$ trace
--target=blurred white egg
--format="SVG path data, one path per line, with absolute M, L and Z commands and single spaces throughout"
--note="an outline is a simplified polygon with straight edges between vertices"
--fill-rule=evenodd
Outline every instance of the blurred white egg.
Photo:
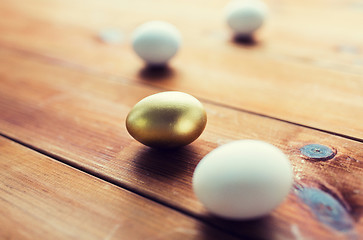
M 267 7 L 262 1 L 258 0 L 233 0 L 225 7 L 225 16 L 227 23 L 232 30 L 236 35 L 243 36 L 247 36 L 251 35 L 258 29 L 262 26 L 266 18 L 267 14 Z
M 293 181 L 293 174 L 291 165 L 287 157 L 281 150 L 270 144 L 262 141 L 254 140 L 239 140 L 221 146 L 212 151 L 204 157 L 196 167 L 193 177 L 193 188 L 197 197 L 201 202 L 212 214 L 229 219 L 251 219 L 260 217 L 268 214 L 280 204 L 288 194 L 291 188 Z
M 147 64 L 152 65 L 163 65 L 167 63 L 177 52 L 180 46 L 181 42 L 181 36 L 177 28 L 171 24 L 166 22 L 160 21 L 152 21 L 143 24 L 136 29 L 133 34 L 132 38 L 132 42 L 133 48 L 137 55 L 144 60 Z

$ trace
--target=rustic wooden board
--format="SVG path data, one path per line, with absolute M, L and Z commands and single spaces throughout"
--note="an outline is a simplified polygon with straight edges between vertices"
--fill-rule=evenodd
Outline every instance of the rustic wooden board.
M 361 53 L 363 38 L 359 23 L 363 21 L 362 7 L 358 1 L 277 1 L 268 1 L 271 11 L 270 22 L 258 37 L 257 43 L 253 45 L 238 44 L 230 40 L 230 35 L 223 24 L 221 9 L 226 1 L 195 1 L 191 2 L 155 1 L 150 2 L 140 1 L 86 1 L 44 1 L 26 2 L 15 0 L 2 2 L 0 12 L 4 19 L 0 24 L 0 46 L 25 49 L 43 55 L 56 57 L 63 60 L 63 64 L 72 65 L 77 68 L 106 72 L 166 89 L 176 89 L 186 91 L 204 99 L 241 109 L 261 114 L 359 139 L 363 139 L 363 125 L 355 119 L 363 119 L 363 78 L 355 73 L 363 73 L 363 57 Z M 157 18 L 165 19 L 173 23 L 181 30 L 184 39 L 182 51 L 173 61 L 169 70 L 161 74 L 145 70 L 142 63 L 131 50 L 129 40 L 132 30 L 143 21 Z M 124 40 L 120 44 L 110 45 L 103 43 L 98 37 L 99 33 L 111 27 L 120 31 Z
M 317 66 L 330 68 L 339 71 L 362 73 L 361 51 L 363 36 L 358 30 L 360 25 L 356 24 L 362 21 L 363 3 L 359 0 L 346 0 L 328 1 L 324 0 L 292 1 L 276 1 L 268 0 L 264 2 L 269 6 L 269 18 L 263 31 L 259 33 L 258 39 L 263 44 L 263 48 L 256 48 L 248 53 L 260 53 L 277 58 L 289 58 L 289 60 Z M 163 19 L 174 22 L 184 22 L 180 27 L 187 33 L 194 33 L 198 39 L 201 33 L 215 35 L 222 38 L 229 39 L 223 19 L 223 8 L 227 2 L 222 0 L 212 1 L 204 0 L 179 2 L 175 1 L 156 0 L 152 2 L 138 1 L 131 2 L 114 0 L 102 1 L 93 0 L 76 2 L 71 0 L 59 1 L 55 0 L 51 1 L 37 0 L 24 2 L 17 0 L 12 1 L 3 1 L 1 11 L 8 18 L 4 19 L 8 25 L 16 18 L 35 17 L 39 23 L 48 22 L 56 27 L 63 24 L 70 24 L 95 31 L 109 27 L 122 30 L 132 30 L 134 26 L 144 20 L 157 19 Z M 23 25 L 18 23 L 17 27 L 29 28 L 32 24 Z M 38 27 L 32 31 L 43 31 Z M 6 39 L 11 39 L 15 36 L 6 36 Z
M 103 239 L 107 240 L 118 239 L 236 239 L 227 234 L 206 225 L 199 221 L 113 185 L 74 169 L 4 138 L 0 136 L 0 239 Z
M 0 132 L 67 163 L 126 188 L 189 214 L 239 235 L 268 239 L 290 238 L 300 236 L 327 239 L 356 237 L 363 232 L 362 207 L 363 202 L 362 171 L 363 152 L 362 143 L 314 130 L 208 103 L 204 103 L 208 113 L 208 124 L 206 130 L 196 142 L 175 152 L 162 152 L 149 149 L 136 142 L 127 134 L 124 124 L 127 113 L 137 101 L 148 95 L 160 91 L 131 81 L 107 75 L 102 77 L 88 74 L 70 67 L 61 67 L 57 62 L 24 52 L 17 52 L 1 49 L 0 54 L 0 75 L 1 79 L 0 100 Z M 295 169 L 296 185 L 285 203 L 267 218 L 252 222 L 228 222 L 211 217 L 196 199 L 191 188 L 191 177 L 196 164 L 204 155 L 217 146 L 235 139 L 245 138 L 261 139 L 273 143 L 289 155 Z M 313 162 L 302 157 L 299 149 L 307 143 L 320 143 L 331 147 L 338 152 L 335 158 L 325 162 Z M 340 209 L 337 215 L 334 209 Z

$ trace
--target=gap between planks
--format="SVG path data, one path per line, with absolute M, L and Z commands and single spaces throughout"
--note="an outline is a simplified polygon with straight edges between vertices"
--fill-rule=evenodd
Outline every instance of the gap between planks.
M 67 161 L 67 159 L 72 159 L 72 157 L 65 156 L 56 152 L 55 153 L 56 157 L 57 155 L 62 156 L 62 159 Z M 61 68 L 61 66 L 60 65 L 56 66 L 52 66 L 51 64 L 48 64 L 49 67 L 56 68 Z M 152 194 L 153 197 L 157 199 L 162 199 L 162 200 L 164 199 L 159 196 L 155 196 Z M 23 138 L 19 137 L 14 136 L 15 139 L 21 139 Z M 172 205 L 179 206 L 175 201 Z M 38 63 L 36 64 L 46 66 L 46 64 Z M 63 68 L 65 74 L 68 68 Z M 149 193 L 146 193 L 142 191 L 144 194 L 144 195 L 148 196 Z M 27 58 L 29 59 L 27 61 L 31 62 L 31 58 Z M 117 183 L 121 180 L 117 179 L 116 182 Z M 91 172 L 95 171 L 95 169 L 92 170 L 92 168 L 91 168 Z M 294 126 L 290 124 L 286 124 L 289 125 L 292 127 Z M 49 152 L 49 148 L 47 152 L 46 150 L 45 153 L 47 153 Z M 188 211 L 195 212 L 189 209 L 189 210 L 186 211 Z M 36 144 L 30 144 L 30 146 L 34 145 Z M 79 164 L 77 163 L 74 165 L 76 166 Z M 18 55 L 17 55 L 13 54 L 18 57 L 20 56 Z M 110 85 L 113 82 L 109 82 Z M 265 119 L 266 122 L 269 119 Z M 131 104 L 131 102 L 127 103 L 130 104 Z M 86 73 L 85 76 L 86 77 L 87 77 Z M 138 98 L 134 98 L 134 100 L 136 99 Z M 126 84 L 123 85 L 127 86 Z M 140 85 L 139 88 L 141 89 Z M 41 75 L 37 76 L 40 77 L 40 76 Z M 133 188 L 133 186 L 130 187 Z M 242 235 L 244 235 L 243 232 Z M 103 174 L 102 172 L 101 175 Z M 223 109 L 222 107 L 221 109 Z M 226 108 L 225 110 L 227 110 Z M 282 124 L 281 122 L 280 124 Z M 317 131 L 316 133 L 318 133 Z M 336 140 L 338 140 L 337 138 Z M 342 138 L 341 140 L 343 140 Z M 52 152 L 51 150 L 50 152 Z M 182 209 L 184 209 L 183 207 Z M 69 72 L 69 69 L 68 70 Z M 107 81 L 106 82 L 107 84 Z M 146 91 L 146 88 L 145 89 Z M 252 115 L 251 116 L 252 118 Z M 122 181 L 121 182 L 122 184 Z
M 104 78 L 107 78 L 108 81 L 115 81 L 120 82 L 121 79 L 123 83 L 129 85 L 136 85 L 146 87 L 150 89 L 165 91 L 170 91 L 175 89 L 170 89 L 161 87 L 146 83 L 147 82 L 132 81 L 125 77 L 96 70 L 92 68 L 53 56 L 49 56 L 35 52 L 13 46 L 0 41 L 0 47 L 14 52 L 30 58 L 35 58 L 42 62 L 49 64 L 55 65 L 59 65 L 66 68 L 71 69 L 84 73 Z M 269 115 L 256 112 L 245 109 L 227 105 L 227 104 L 216 102 L 202 97 L 196 96 L 201 102 L 207 103 L 212 105 L 229 109 L 250 114 L 257 116 L 271 119 L 290 124 L 297 126 L 306 128 L 329 134 L 336 136 L 363 143 L 363 139 L 327 130 L 322 129 L 299 123 L 275 117 Z
M 152 239 L 166 239 L 165 236 L 180 234 L 189 236 L 194 239 L 199 239 L 204 237 L 236 239 L 233 235 L 229 234 L 225 231 L 221 231 L 193 218 L 122 188 L 74 168 L 27 147 L 0 134 L 0 147 L 5 150 L 3 157 L 4 162 L 0 162 L 9 171 L 1 173 L 0 177 L 6 177 L 4 184 L 0 189 L 4 194 L 0 200 L 9 205 L 11 209 L 0 209 L 5 214 L 0 217 L 0 222 L 5 220 L 5 225 L 0 226 L 0 239 L 2 235 L 7 239 L 34 239 L 34 235 L 40 235 L 44 237 L 50 229 L 57 227 L 51 234 L 55 239 L 68 239 L 71 234 L 73 239 L 100 239 L 100 233 L 106 237 L 101 239 L 114 239 L 119 236 L 140 234 L 140 227 L 145 227 L 145 230 L 157 229 L 156 235 L 150 235 L 150 230 L 140 235 L 148 235 Z M 142 213 L 131 219 L 127 218 L 140 209 Z M 156 218 L 150 226 L 147 220 L 155 216 Z M 14 213 L 14 208 L 26 218 L 18 218 L 19 214 Z M 30 199 L 40 201 L 37 205 L 33 205 Z M 159 217 L 165 215 L 169 218 L 161 221 Z M 173 222 L 166 227 L 162 224 L 169 221 Z M 23 204 L 27 205 L 31 204 L 33 208 L 25 208 Z M 93 211 L 94 206 L 98 206 L 100 211 Z M 12 156 L 15 151 L 18 155 L 13 160 Z M 95 224 L 102 224 L 99 228 L 93 228 Z M 76 184 L 69 189 L 69 182 Z M 39 229 L 36 225 L 45 221 Z M 89 216 L 86 226 L 84 217 Z M 131 208 L 125 207 L 128 200 Z M 8 196 L 17 197 L 9 201 Z M 180 222 L 176 221 L 168 216 L 177 218 Z M 26 224 L 32 217 L 34 221 Z M 147 239 L 143 238 L 125 238 L 128 239 Z M 69 215 L 69 210 L 74 210 Z M 130 221 L 135 224 L 125 223 Z M 33 225 L 30 230 L 28 225 Z M 1 231 L 4 226 L 6 231 Z M 111 195 L 105 195 L 105 191 Z M 145 208 L 145 204 L 151 206 Z M 65 234 L 67 238 L 61 237 Z M 73 229 L 69 230 L 70 225 Z
M 311 12 L 309 5 L 293 4 L 286 9 L 296 10 L 302 6 L 302 10 L 278 20 L 272 30 L 274 34 L 261 38 L 264 40 L 252 48 L 238 47 L 221 27 L 217 32 L 210 20 L 205 27 L 202 23 L 196 29 L 194 24 L 200 20 L 195 16 L 186 23 L 180 9 L 187 10 L 188 4 L 167 4 L 176 14 L 170 14 L 171 19 L 185 34 L 188 51 L 183 51 L 171 66 L 177 66 L 175 74 L 170 75 L 172 81 L 153 81 L 154 85 L 176 89 L 207 98 L 213 93 L 220 102 L 311 126 L 363 139 L 361 126 L 356 122 L 356 116 L 363 118 L 361 108 L 358 103 L 362 101 L 361 90 L 361 77 L 335 70 L 335 66 L 345 61 L 343 55 L 335 49 L 338 42 L 345 42 L 346 37 L 361 37 L 354 28 L 342 28 L 350 33 L 344 37 L 336 28 L 328 28 L 333 25 L 317 11 L 314 19 L 306 18 Z M 4 4 L 4 15 L 10 18 L 0 26 L 7 33 L 0 39 L 18 47 L 71 61 L 118 75 L 125 76 L 134 81 L 144 81 L 150 78 L 141 71 L 141 62 L 132 52 L 129 44 L 125 41 L 117 47 L 103 44 L 96 39 L 101 28 L 109 27 L 109 21 L 116 20 L 118 27 L 128 37 L 137 22 L 150 17 L 150 11 L 143 10 L 142 15 L 138 4 L 131 4 L 128 12 L 125 8 L 115 8 L 114 3 L 89 6 L 81 16 L 76 12 L 67 10 L 71 5 L 73 11 L 74 2 L 70 1 L 40 5 L 36 7 L 12 1 Z M 318 24 L 312 28 L 301 25 L 302 18 L 294 19 L 298 22 L 285 21 L 293 18 L 297 15 Z M 221 10 L 215 4 L 206 15 L 213 22 L 218 20 L 213 16 Z M 351 17 L 350 9 L 344 9 L 340 2 L 331 9 L 346 11 L 344 16 Z M 101 18 L 94 18 L 92 11 L 100 12 L 100 8 L 110 13 Z M 286 59 L 286 54 L 303 57 L 303 63 Z M 322 54 L 330 63 L 329 71 L 321 61 Z M 210 48 L 214 49 L 215 56 L 208 57 L 204 53 L 209 52 Z M 332 29 L 318 38 L 316 33 L 321 34 L 321 29 Z M 357 19 L 353 16 L 350 26 L 356 26 Z M 189 64 L 189 69 L 184 72 L 183 64 Z M 203 3 L 198 10 L 204 12 L 205 8 Z M 341 20 L 334 25 L 342 27 Z M 300 32 L 295 26 L 303 27 Z M 120 16 L 124 16 L 123 21 L 119 21 Z M 257 86 L 258 93 L 253 93 Z M 204 69 L 212 69 L 209 73 Z M 29 32 L 27 26 L 33 30 Z M 218 89 L 225 89 L 221 93 Z M 68 13 L 65 19 L 64 12 Z M 320 7 L 326 8 L 322 3 Z M 242 61 L 246 63 L 239 66 Z
M 72 168 L 80 171 L 84 173 L 123 189 L 138 195 L 146 199 L 148 199 L 154 202 L 169 208 L 180 213 L 195 219 L 210 227 L 211 227 L 237 238 L 244 237 L 251 237 L 249 236 L 242 236 L 221 227 L 217 224 L 215 224 L 200 217 L 192 212 L 185 209 L 185 210 L 151 195 L 143 193 L 135 188 L 131 187 L 103 174 L 93 171 L 73 162 L 44 150 L 41 149 L 9 136 L 0 132 L 0 136 L 4 138 L 14 142 L 22 146 L 32 150 L 38 153 L 48 157 L 56 161 L 64 164 Z

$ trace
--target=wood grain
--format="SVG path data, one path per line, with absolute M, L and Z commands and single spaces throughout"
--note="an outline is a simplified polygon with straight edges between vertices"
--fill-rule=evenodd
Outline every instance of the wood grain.
M 247 236 L 262 239 L 290 239 L 298 235 L 323 239 L 335 239 L 355 237 L 363 233 L 362 206 L 363 202 L 362 187 L 362 143 L 318 131 L 239 111 L 214 105 L 209 103 L 204 103 L 208 113 L 208 122 L 206 130 L 195 143 L 177 151 L 161 152 L 143 146 L 135 141 L 127 134 L 124 123 L 127 114 L 133 105 L 142 98 L 159 90 L 109 75 L 101 77 L 56 64 L 25 52 L 17 52 L 1 49 L 0 54 L 0 77 L 1 81 L 0 98 L 0 132 L 42 151 L 76 167 L 125 187 L 133 191 L 202 219 L 241 236 Z M 245 222 L 228 222 L 211 217 L 197 200 L 191 190 L 191 177 L 197 162 L 207 153 L 219 145 L 235 139 L 261 139 L 272 143 L 288 154 L 294 166 L 296 181 L 296 190 L 292 191 L 285 203 L 268 217 L 259 221 Z M 344 210 L 343 214 L 347 219 L 338 223 L 339 228 L 320 220 L 320 212 L 315 210 L 315 202 L 304 201 L 311 188 L 327 194 Z M 298 149 L 309 143 L 320 143 L 334 148 L 337 152 L 336 157 L 326 162 L 315 162 L 303 157 Z M 324 218 L 331 222 L 335 216 L 330 205 L 323 199 L 317 198 L 324 211 Z M 342 231 L 339 224 L 350 226 Z
M 149 200 L 119 188 L 109 183 L 102 181 L 8 140 L 0 136 L 0 239 L 7 239 L 102 239 L 106 240 L 117 239 L 236 239 L 229 235 L 212 228 L 196 220 Z
M 52 56 L 64 60 L 63 64 L 85 69 L 110 73 L 132 80 L 166 89 L 181 90 L 210 101 L 292 122 L 359 139 L 363 139 L 363 125 L 355 119 L 363 119 L 363 79 L 359 74 L 363 73 L 362 66 L 363 58 L 361 53 L 363 36 L 358 23 L 363 21 L 362 9 L 357 1 L 305 1 L 301 4 L 297 1 L 269 1 L 271 16 L 265 29 L 258 35 L 256 44 L 247 45 L 231 41 L 230 35 L 223 24 L 221 11 L 225 1 L 192 1 L 194 2 L 155 1 L 148 3 L 141 1 L 126 2 L 114 1 L 101 2 L 97 1 L 78 2 L 70 1 L 39 1 L 34 2 L 12 1 L 2 1 L 0 11 L 5 20 L 0 23 L 0 46 L 24 49 L 41 55 Z M 183 48 L 171 64 L 171 68 L 164 73 L 148 71 L 132 51 L 129 40 L 133 29 L 143 21 L 158 18 L 173 22 L 183 33 Z M 98 37 L 99 33 L 110 27 L 120 32 L 123 38 L 122 43 L 111 45 L 101 42 Z

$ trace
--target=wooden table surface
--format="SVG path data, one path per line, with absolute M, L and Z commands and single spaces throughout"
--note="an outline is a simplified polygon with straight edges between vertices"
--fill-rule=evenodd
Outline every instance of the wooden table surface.
M 223 8 L 228 1 L 214 0 L 183 1 L 157 0 L 152 1 L 92 0 L 1 0 L 0 8 L 0 239 L 234 239 L 363 239 L 363 0 L 269 0 L 269 19 L 252 41 L 235 41 L 223 20 Z M 198 162 L 209 152 L 218 146 L 236 139 L 257 139 L 269 142 L 283 150 L 289 157 L 294 169 L 294 186 L 284 203 L 269 215 L 261 219 L 250 221 L 228 221 L 211 216 L 196 198 L 191 187 L 192 174 Z M 188 93 L 198 98 L 206 108 L 208 116 L 207 126 L 201 137 L 188 146 L 172 151 L 153 150 L 132 139 L 126 130 L 125 119 L 132 106 L 145 96 L 166 90 L 176 90 Z M 166 69 L 157 71 L 146 68 L 132 50 L 130 42 L 132 31 L 143 22 L 155 19 L 169 21 L 181 31 L 183 42 L 181 49 Z M 336 155 L 331 159 L 321 161 L 304 156 L 300 149 L 307 144 L 322 144 L 332 149 Z

